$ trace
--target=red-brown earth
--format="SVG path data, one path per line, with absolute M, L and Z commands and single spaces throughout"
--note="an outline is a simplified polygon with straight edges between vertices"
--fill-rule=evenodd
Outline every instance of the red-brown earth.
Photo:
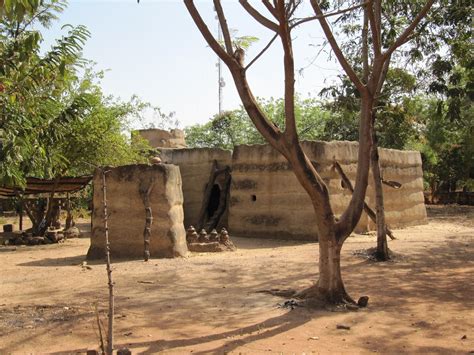
M 200 354 L 237 354 L 384 353 L 421 353 L 466 354 L 474 350 L 474 208 L 458 206 L 429 207 L 429 224 L 394 231 L 397 239 L 388 244 L 396 254 L 395 261 L 384 263 L 373 262 L 356 253 L 375 245 L 375 234 L 357 235 L 348 239 L 343 249 L 343 274 L 348 292 L 356 299 L 363 294 L 370 297 L 368 308 L 349 312 L 334 312 L 297 307 L 293 310 L 280 307 L 285 299 L 257 291 L 275 288 L 304 289 L 317 279 L 318 244 L 312 243 L 234 238 L 238 251 L 233 253 L 195 254 L 188 258 L 142 261 L 122 261 L 114 264 L 116 314 L 114 331 L 116 347 L 129 347 L 133 353 Z M 84 264 L 89 238 L 80 238 L 53 245 L 0 247 L 1 272 L 0 295 L 0 353 L 83 353 L 88 349 L 97 349 L 99 340 L 94 308 L 96 303 L 105 325 L 108 294 L 106 272 L 104 263 Z M 337 329 L 338 323 L 349 326 L 350 330 Z

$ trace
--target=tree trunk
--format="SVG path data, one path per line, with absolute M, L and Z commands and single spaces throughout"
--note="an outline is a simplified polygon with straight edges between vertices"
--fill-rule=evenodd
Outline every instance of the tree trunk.
M 41 223 L 44 219 L 46 208 L 46 206 L 43 199 L 38 199 L 36 200 L 26 200 L 24 203 L 24 207 L 26 212 L 32 223 L 32 232 L 35 236 L 39 235 L 39 231 Z
M 385 223 L 384 202 L 382 180 L 380 169 L 378 149 L 376 134 L 373 128 L 373 144 L 371 154 L 371 164 L 374 182 L 375 192 L 376 217 L 377 239 L 377 247 L 375 257 L 380 261 L 386 261 L 390 259 L 387 239 Z
M 60 177 L 56 177 L 54 181 L 52 190 L 49 197 L 48 200 L 45 216 L 39 227 L 37 232 L 39 236 L 44 236 L 46 232 L 51 225 L 53 217 L 55 217 L 54 210 L 55 203 L 54 198 L 55 194 L 59 181 Z
M 311 161 L 307 158 L 300 144 L 295 144 L 289 148 L 290 152 L 287 158 L 298 180 L 308 193 L 312 201 L 317 223 L 318 233 L 319 261 L 319 278 L 316 284 L 308 289 L 298 294 L 298 297 L 303 298 L 312 303 L 323 305 L 328 304 L 338 305 L 339 304 L 355 303 L 345 290 L 342 278 L 340 266 L 341 250 L 345 238 L 338 236 L 336 231 L 337 225 L 337 221 L 331 206 L 330 201 L 329 188 L 321 180 Z
M 330 303 L 348 303 L 346 302 L 354 303 L 352 299 L 347 294 L 345 290 L 342 278 L 340 266 L 341 250 L 342 246 L 337 243 L 334 236 L 329 236 L 329 238 L 325 237 L 320 237 L 319 244 L 319 277 L 317 285 L 323 297 Z
M 67 215 L 65 224 L 65 228 L 66 230 L 74 226 L 75 223 L 74 222 L 72 213 L 71 208 L 71 204 L 70 197 L 69 193 L 67 193 L 66 202 L 66 209 Z
M 342 277 L 340 264 L 342 244 L 338 243 L 334 234 L 329 231 L 324 232 L 320 230 L 318 235 L 319 253 L 319 277 L 317 283 L 313 286 L 297 294 L 297 297 L 307 300 L 313 303 L 326 304 L 355 304 L 354 300 L 348 295 L 345 289 Z

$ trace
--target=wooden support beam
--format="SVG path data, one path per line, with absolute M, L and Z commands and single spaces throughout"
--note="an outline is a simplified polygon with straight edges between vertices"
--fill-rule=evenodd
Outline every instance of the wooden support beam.
M 340 164 L 336 161 L 334 161 L 333 166 L 341 178 L 344 188 L 348 189 L 352 194 L 354 191 L 353 187 L 351 182 L 347 176 L 344 172 Z M 365 201 L 364 202 L 364 210 L 371 220 L 375 223 L 376 223 L 376 213 L 369 207 Z M 396 239 L 393 234 L 389 227 L 385 225 L 386 232 L 389 237 L 393 240 Z

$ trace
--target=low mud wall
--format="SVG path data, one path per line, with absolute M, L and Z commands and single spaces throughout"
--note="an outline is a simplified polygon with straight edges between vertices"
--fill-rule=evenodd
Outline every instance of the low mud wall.
M 422 161 L 420 153 L 415 151 L 403 151 L 391 149 L 379 149 L 381 173 L 384 180 L 391 180 L 396 181 L 402 184 L 401 189 L 395 189 L 384 184 L 383 186 L 385 211 L 387 224 L 392 228 L 401 228 L 409 226 L 427 223 L 426 207 L 424 202 Z M 369 205 L 375 209 L 375 193 L 372 180 L 370 181 L 366 199 Z M 376 228 L 373 222 L 369 219 L 369 229 L 372 230 Z
M 260 237 L 311 240 L 317 240 L 317 230 L 312 203 L 292 172 L 287 161 L 269 145 L 258 145 L 248 146 L 244 145 L 235 148 L 232 158 L 232 179 L 229 220 L 229 229 L 233 235 L 247 237 Z M 395 190 L 385 185 L 384 190 L 386 197 L 386 215 L 388 224 L 394 227 L 401 227 L 414 224 L 426 223 L 426 213 L 423 197 L 423 186 L 420 153 L 410 152 L 380 149 L 383 178 L 387 180 L 394 180 L 403 184 L 402 188 Z M 334 159 L 339 162 L 349 179 L 354 182 L 357 166 L 358 142 L 302 142 L 303 148 L 328 186 L 334 213 L 340 216 L 350 201 L 351 193 L 342 187 L 340 177 L 332 167 Z M 364 212 L 355 231 L 364 232 L 373 227 L 369 221 L 367 216 Z M 373 207 L 373 187 L 369 186 L 366 201 Z
M 165 164 L 156 165 L 131 165 L 114 168 L 107 168 L 106 179 L 109 235 L 112 258 L 143 258 L 144 252 L 145 205 L 151 207 L 153 219 L 150 240 L 150 256 L 154 258 L 184 256 L 188 253 L 183 222 L 183 197 L 179 167 Z M 94 174 L 93 183 L 94 190 L 93 199 L 92 227 L 91 244 L 87 255 L 87 259 L 103 259 L 105 255 L 105 239 L 102 175 L 98 169 Z M 148 194 L 148 201 L 145 202 L 144 194 Z

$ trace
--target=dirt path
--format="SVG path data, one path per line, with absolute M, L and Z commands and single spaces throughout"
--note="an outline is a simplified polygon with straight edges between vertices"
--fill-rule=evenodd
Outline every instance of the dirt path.
M 277 307 L 286 300 L 256 291 L 273 288 L 304 288 L 317 278 L 317 244 L 234 238 L 239 249 L 236 253 L 194 255 L 185 259 L 153 260 L 149 262 L 129 261 L 114 264 L 114 276 L 116 284 L 116 343 L 130 348 L 134 353 L 199 354 L 269 354 L 352 353 L 457 353 L 466 354 L 474 349 L 474 209 L 433 209 L 430 224 L 395 231 L 398 240 L 390 243 L 390 248 L 400 255 L 397 261 L 388 263 L 373 263 L 353 253 L 375 245 L 375 237 L 358 235 L 348 240 L 343 248 L 343 272 L 347 289 L 355 299 L 364 294 L 370 297 L 368 308 L 357 312 L 339 312 L 315 311 L 298 307 L 293 310 Z M 78 353 L 97 348 L 98 340 L 93 305 L 97 302 L 101 311 L 107 310 L 106 272 L 103 264 L 83 265 L 89 242 L 87 238 L 69 240 L 63 244 L 30 247 L 0 248 L 1 272 L 0 303 L 0 353 Z M 336 324 L 350 325 L 350 330 L 336 330 Z

